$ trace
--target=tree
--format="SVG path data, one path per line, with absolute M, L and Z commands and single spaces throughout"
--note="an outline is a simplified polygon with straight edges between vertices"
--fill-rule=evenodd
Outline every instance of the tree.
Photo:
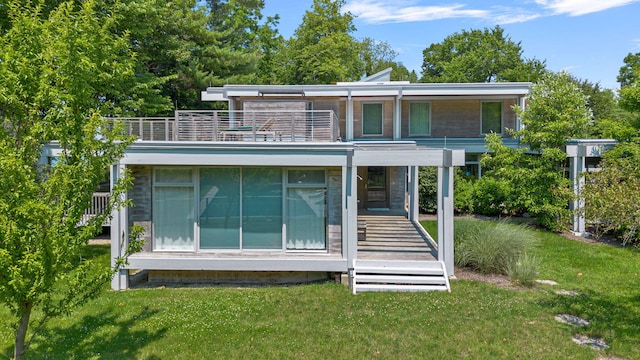
M 606 153 L 602 162 L 600 171 L 585 174 L 585 185 L 580 195 L 584 201 L 585 218 L 595 225 L 595 237 L 599 237 L 606 233 L 614 233 L 621 238 L 623 245 L 631 243 L 637 243 L 640 237 L 640 146 L 635 143 L 623 143 Z
M 285 47 L 278 55 L 278 80 L 286 84 L 327 84 L 338 81 L 349 81 L 359 79 L 362 74 L 362 65 L 359 57 L 360 45 L 351 34 L 355 30 L 352 13 L 341 13 L 341 8 L 345 5 L 345 0 L 314 0 L 311 10 L 306 11 L 301 24 L 295 31 L 293 36 L 286 42 Z
M 240 83 L 254 83 L 269 84 L 275 82 L 274 73 L 274 58 L 283 46 L 283 37 L 278 34 L 277 27 L 279 20 L 279 16 L 269 17 L 263 22 L 262 10 L 264 6 L 264 0 L 206 0 L 209 7 L 209 24 L 211 31 L 216 32 L 220 38 L 220 48 L 225 55 L 225 62 L 228 66 L 221 73 L 214 73 L 213 83 L 221 85 L 227 82 Z
M 94 259 L 81 257 L 89 239 L 93 237 L 113 208 L 124 205 L 122 196 L 131 180 L 128 176 L 118 179 L 105 213 L 89 220 L 82 227 L 84 213 L 90 203 L 93 191 L 114 162 L 119 159 L 132 139 L 121 136 L 121 131 L 104 120 L 102 115 L 121 112 L 119 105 L 106 99 L 121 97 L 133 73 L 133 59 L 126 38 L 114 35 L 117 16 L 113 12 L 102 13 L 93 1 L 88 0 L 78 4 L 64 1 L 43 18 L 39 4 L 12 0 L 8 5 L 8 29 L 0 38 L 0 130 L 0 301 L 8 306 L 15 318 L 15 359 L 21 359 L 39 329 L 52 317 L 68 313 L 75 307 L 96 296 L 115 271 L 124 264 L 129 253 L 139 249 L 138 230 L 132 231 L 133 237 L 126 253 L 114 263 L 112 269 L 103 269 Z M 41 160 L 42 148 L 56 140 L 61 152 L 60 156 L 49 164 Z
M 621 67 L 618 78 L 621 88 L 619 92 L 620 98 L 620 104 L 623 109 L 633 112 L 640 112 L 640 53 L 626 55 L 624 59 L 625 65 Z
M 483 156 L 481 163 L 484 171 L 482 178 L 477 181 L 475 189 L 473 208 L 480 213 L 484 213 L 488 215 L 507 214 L 512 215 L 527 213 L 536 217 L 539 224 L 553 230 L 560 229 L 569 218 L 570 212 L 567 208 L 567 204 L 572 199 L 573 194 L 569 187 L 569 180 L 565 178 L 559 164 L 566 158 L 566 154 L 559 148 L 544 148 L 539 155 L 528 153 L 528 149 L 524 148 L 513 149 L 504 145 L 498 134 L 489 134 L 486 140 L 490 153 Z
M 538 83 L 533 85 L 529 97 L 529 103 L 526 110 L 518 106 L 513 107 L 515 112 L 521 120 L 524 128 L 515 134 L 521 136 L 524 143 L 528 144 L 532 150 L 539 151 L 545 148 L 561 148 L 567 140 L 574 138 L 581 138 L 585 137 L 592 122 L 592 112 L 588 105 L 589 100 L 587 96 L 582 93 L 569 74 L 563 72 L 559 73 L 551 73 L 544 75 Z
M 503 30 L 499 25 L 492 29 L 463 31 L 446 37 L 442 43 L 432 44 L 423 51 L 422 82 L 488 82 L 511 81 L 525 81 L 536 82 L 545 71 L 545 62 L 535 59 L 523 59 L 520 42 L 515 42 L 505 35 Z
M 361 48 L 360 51 L 360 59 L 364 67 L 363 72 L 365 76 L 369 76 L 391 67 L 393 70 L 391 73 L 391 81 L 408 81 L 413 83 L 417 82 L 417 76 L 414 71 L 410 71 L 400 62 L 395 61 L 398 54 L 391 46 L 388 42 L 378 41 L 371 38 L 365 38 L 360 41 Z

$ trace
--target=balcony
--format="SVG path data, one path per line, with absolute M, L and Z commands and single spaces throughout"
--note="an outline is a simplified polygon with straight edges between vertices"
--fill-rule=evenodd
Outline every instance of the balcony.
M 142 141 L 187 141 L 226 142 L 230 141 L 241 142 L 334 142 L 339 141 L 339 119 L 333 111 L 327 110 L 294 111 L 280 110 L 250 111 L 212 110 L 182 110 L 175 112 L 175 117 L 117 118 L 111 120 L 121 122 L 127 134 L 135 136 Z

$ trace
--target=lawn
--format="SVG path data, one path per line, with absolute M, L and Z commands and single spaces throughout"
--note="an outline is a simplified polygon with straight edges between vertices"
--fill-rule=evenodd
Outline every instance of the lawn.
M 397 359 L 459 359 L 515 358 L 526 359 L 556 358 L 595 359 L 600 353 L 631 359 L 640 359 L 640 254 L 633 250 L 578 242 L 545 232 L 538 232 L 541 242 L 535 253 L 542 259 L 540 278 L 557 280 L 558 286 L 541 285 L 533 289 L 509 290 L 475 281 L 453 280 L 451 293 L 362 293 L 354 296 L 343 286 L 331 283 L 299 286 L 251 288 L 149 288 L 115 292 L 106 289 L 103 295 L 67 317 L 52 322 L 35 341 L 27 358 L 34 359 L 225 359 L 229 358 L 282 359 Z M 0 309 L 0 357 L 10 357 L 12 343 L 7 309 Z M 572 343 L 571 336 L 580 333 L 604 338 L 611 347 L 602 353 Z M 553 317 L 561 312 L 576 315 L 592 320 L 586 328 L 578 329 L 556 322 Z M 555 295 L 557 289 L 574 290 L 581 294 L 574 297 Z M 96 251 L 108 261 L 108 246 L 96 246 Z

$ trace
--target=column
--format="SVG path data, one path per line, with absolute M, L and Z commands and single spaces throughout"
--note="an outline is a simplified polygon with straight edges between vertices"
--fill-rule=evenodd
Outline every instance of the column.
M 409 221 L 418 221 L 419 219 L 419 166 L 411 166 L 408 168 L 409 172 L 408 175 L 409 179 L 408 183 L 409 203 L 408 205 L 409 209 Z
M 120 209 L 114 209 L 112 213 L 111 228 L 111 267 L 115 266 L 115 262 L 118 257 L 122 256 L 124 249 L 127 245 L 128 234 L 127 207 L 123 207 Z M 114 290 L 122 290 L 127 289 L 129 284 L 128 271 L 127 269 L 121 269 L 112 277 L 111 288 Z M 110 170 L 111 178 L 111 191 L 113 195 L 113 185 L 123 176 L 125 169 L 125 165 L 117 164 L 112 166 Z M 126 194 L 121 195 L 126 198 Z
M 454 216 L 453 203 L 453 187 L 454 169 L 452 165 L 452 150 L 443 149 L 443 161 L 442 166 L 438 167 L 437 184 L 438 182 L 437 203 L 437 216 L 438 238 L 438 260 L 444 262 L 447 273 L 450 276 L 454 275 L 454 247 L 453 249 L 454 241 L 453 236 L 454 229 L 453 220 Z

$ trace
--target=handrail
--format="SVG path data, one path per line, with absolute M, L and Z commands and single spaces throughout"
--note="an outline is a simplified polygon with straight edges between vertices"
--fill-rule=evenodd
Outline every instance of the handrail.
M 294 110 L 278 109 L 276 110 L 177 110 L 174 117 L 142 117 L 114 118 L 113 121 L 120 121 L 123 125 L 126 134 L 135 136 L 142 141 L 237 141 L 332 142 L 339 141 L 339 119 L 333 110 Z

